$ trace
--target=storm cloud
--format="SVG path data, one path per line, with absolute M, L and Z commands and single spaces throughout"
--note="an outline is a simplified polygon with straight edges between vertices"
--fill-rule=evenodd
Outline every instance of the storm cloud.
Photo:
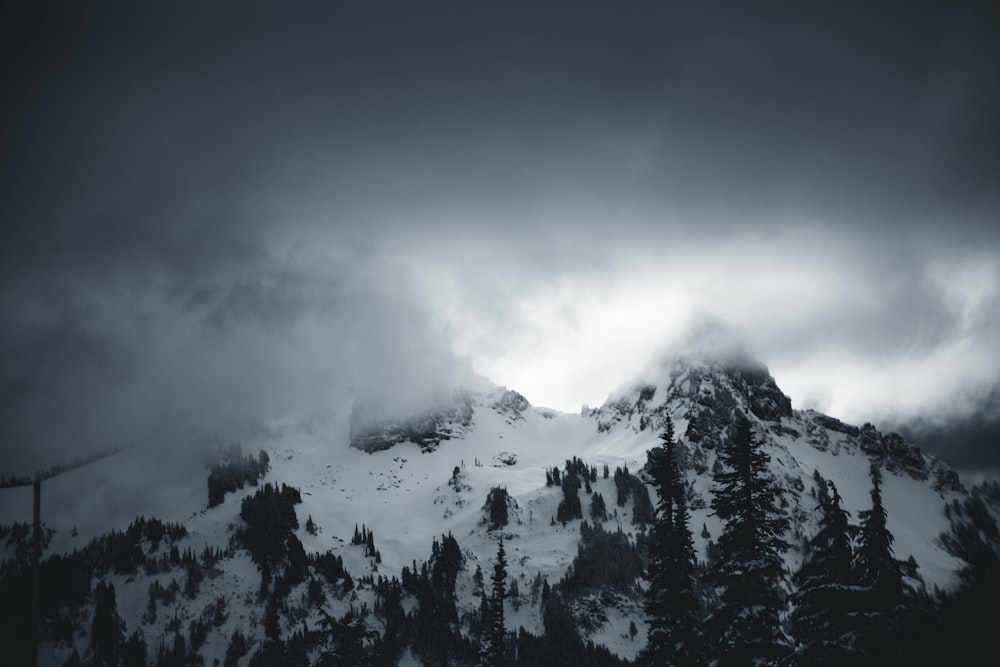
M 0 290 L 0 469 L 20 472 L 78 452 L 148 441 L 173 444 L 229 434 L 266 419 L 348 409 L 354 396 L 385 390 L 408 394 L 460 381 L 472 368 L 525 393 L 531 401 L 569 410 L 597 401 L 634 374 L 696 313 L 710 312 L 741 328 L 798 407 L 818 407 L 848 420 L 933 424 L 930 447 L 948 453 L 943 432 L 973 432 L 993 407 L 1000 378 L 1000 129 L 997 11 L 984 3 L 942 3 L 807 7 L 789 3 L 631 3 L 626 6 L 594 3 L 340 3 L 265 10 L 262 5 L 201 7 L 194 3 L 8 6 L 3 10 Z M 994 457 L 993 444 L 962 446 L 963 463 Z

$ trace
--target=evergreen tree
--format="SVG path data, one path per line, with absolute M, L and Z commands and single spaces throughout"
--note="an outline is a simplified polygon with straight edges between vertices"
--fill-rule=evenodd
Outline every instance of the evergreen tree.
M 157 664 L 161 665 L 174 666 L 181 667 L 187 664 L 188 653 L 184 636 L 179 632 L 175 632 L 172 647 L 168 652 L 164 646 L 165 658 L 161 657 Z
M 629 497 L 631 491 L 630 476 L 626 467 L 624 468 L 616 467 L 613 477 L 616 488 L 616 504 L 620 507 L 624 507 Z
M 580 483 L 577 474 L 568 468 L 562 479 L 563 500 L 558 503 L 556 520 L 564 524 L 569 521 L 583 518 L 582 509 L 582 505 L 579 496 Z
M 497 557 L 493 573 L 491 577 L 492 593 L 487 605 L 489 617 L 486 624 L 486 639 L 483 654 L 483 665 L 490 667 L 499 667 L 505 664 L 504 646 L 505 628 L 504 613 L 505 587 L 507 574 L 506 569 L 507 564 L 502 537 L 498 543 Z
M 95 609 L 91 627 L 91 637 L 90 654 L 92 663 L 114 667 L 119 664 L 120 648 L 124 640 L 123 633 L 124 624 L 117 611 L 116 596 L 113 584 L 100 581 L 95 589 Z
M 871 509 L 860 513 L 861 525 L 859 544 L 856 560 L 856 568 L 859 579 L 879 597 L 885 599 L 898 598 L 903 588 L 902 573 L 894 556 L 892 546 L 894 539 L 887 526 L 887 512 L 882 502 L 881 487 L 881 473 L 878 466 L 872 465 L 870 473 L 872 482 L 871 496 L 872 504 Z
M 940 538 L 947 551 L 966 562 L 959 572 L 961 587 L 942 598 L 940 612 L 940 629 L 923 648 L 932 648 L 932 659 L 937 658 L 938 665 L 947 662 L 957 665 L 974 664 L 985 655 L 1000 655 L 1000 633 L 996 632 L 997 603 L 1000 598 L 1000 529 L 983 495 L 991 494 L 1000 499 L 1000 488 L 993 482 L 973 487 L 971 496 L 960 503 L 957 499 L 945 508 L 952 522 L 951 529 Z
M 577 554 L 558 587 L 566 594 L 586 594 L 597 589 L 608 591 L 615 590 L 625 593 L 634 590 L 634 581 L 642 575 L 642 551 L 645 546 L 644 540 L 637 536 L 635 542 L 630 541 L 627 535 L 619 529 L 613 532 L 605 531 L 599 523 L 592 527 L 584 520 L 580 526 L 581 539 L 578 545 Z
M 375 642 L 380 634 L 376 631 L 368 630 L 363 619 L 357 617 L 350 611 L 338 620 L 321 608 L 320 612 L 322 616 L 318 623 L 323 632 L 324 648 L 314 666 L 321 667 L 360 666 L 378 664 L 366 649 L 366 645 Z M 264 664 L 289 664 L 285 659 L 278 661 L 266 660 Z
M 248 652 L 250 647 L 246 638 L 238 626 L 232 634 L 228 645 L 223 664 L 224 667 L 238 667 L 240 658 Z
M 506 595 L 508 600 L 509 598 L 515 611 L 519 610 L 520 604 L 520 594 L 519 585 L 517 579 L 511 577 Z
M 490 638 L 492 630 L 491 621 L 490 598 L 485 589 L 478 590 L 478 596 L 480 601 L 479 612 L 480 625 L 479 625 L 481 641 L 480 652 L 481 662 L 483 665 L 487 664 L 488 656 L 490 648 Z
M 668 418 L 661 439 L 664 444 L 648 453 L 648 467 L 659 498 L 650 543 L 650 553 L 647 574 L 650 584 L 646 595 L 645 608 L 649 623 L 648 641 L 639 658 L 640 664 L 657 665 L 673 664 L 694 665 L 707 664 L 705 650 L 707 639 L 702 620 L 702 608 L 697 591 L 696 578 L 696 564 L 692 536 L 689 528 L 683 478 L 678 466 L 672 421 Z
M 509 495 L 506 488 L 498 486 L 492 488 L 487 497 L 485 509 L 488 511 L 489 530 L 494 530 L 508 525 L 509 518 L 508 513 L 508 499 Z
M 874 463 L 871 467 L 871 509 L 859 513 L 861 522 L 858 548 L 855 555 L 855 577 L 864 590 L 862 598 L 864 632 L 860 642 L 874 663 L 889 658 L 903 649 L 898 639 L 898 634 L 912 619 L 914 604 L 908 587 L 904 582 L 901 564 L 893 555 L 892 546 L 894 539 L 887 526 L 887 512 L 882 502 L 881 487 L 881 471 Z
M 856 664 L 861 657 L 856 645 L 859 628 L 858 610 L 860 589 L 854 585 L 852 540 L 858 529 L 848 523 L 849 514 L 841 505 L 842 500 L 834 484 L 824 480 L 817 470 L 813 475 L 816 481 L 821 515 L 818 532 L 807 544 L 803 563 L 792 579 L 798 591 L 792 596 L 794 607 L 790 620 L 791 633 L 798 645 L 793 660 L 793 664 L 810 665 L 839 665 Z
M 592 519 L 596 522 L 601 522 L 607 520 L 607 512 L 606 503 L 601 493 L 594 493 L 591 500 L 591 507 L 590 514 Z
M 712 509 L 725 523 L 718 542 L 719 554 L 716 574 L 720 589 L 720 604 L 710 617 L 709 624 L 719 646 L 719 666 L 760 664 L 779 659 L 787 653 L 787 642 L 779 623 L 779 615 L 784 607 L 781 585 L 785 576 L 782 554 L 789 548 L 783 537 L 789 522 L 779 504 L 779 489 L 767 471 L 770 458 L 762 449 L 761 442 L 755 438 L 749 420 L 743 415 L 737 415 L 733 437 L 719 451 L 720 471 L 714 475 Z

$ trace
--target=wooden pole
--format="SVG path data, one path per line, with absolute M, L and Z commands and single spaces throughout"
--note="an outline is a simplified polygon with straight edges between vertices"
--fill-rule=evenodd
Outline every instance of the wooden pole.
M 33 557 L 32 561 L 33 579 L 32 620 L 32 651 L 34 667 L 38 667 L 39 627 L 39 563 L 41 551 L 41 534 L 40 511 L 41 481 L 36 479 L 33 486 Z

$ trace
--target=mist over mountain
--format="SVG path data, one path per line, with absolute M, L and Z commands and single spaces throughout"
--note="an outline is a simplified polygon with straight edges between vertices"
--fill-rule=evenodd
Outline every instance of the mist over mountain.
M 824 6 L 781 3 L 607 3 L 301 2 L 276 8 L 257 3 L 13 2 L 0 5 L 0 544 L 0 604 L 4 605 L 0 663 L 28 664 L 33 477 L 42 481 L 40 662 L 53 665 L 496 664 L 596 665 L 776 661 L 791 664 L 971 663 L 997 633 L 983 623 L 996 617 L 997 487 L 977 482 L 997 469 L 1000 302 L 1000 12 L 990 3 L 963 1 Z
M 294 9 L 107 3 L 99 8 L 14 2 L 3 8 L 1 78 L 5 92 L 0 159 L 0 359 L 0 469 L 20 473 L 111 447 L 208 439 L 271 415 L 321 411 L 382 373 L 422 382 L 451 364 L 448 355 L 539 403 L 567 411 L 602 402 L 608 390 L 643 369 L 646 356 L 697 311 L 712 311 L 744 332 L 796 402 L 854 421 L 943 423 L 965 416 L 997 387 L 1000 267 L 997 262 L 997 11 L 978 2 L 882 3 L 865 11 L 773 5 L 714 10 L 697 3 L 642 3 L 621 13 L 595 3 L 508 5 L 301 3 Z M 996 448 L 982 444 L 962 458 L 992 460 Z
M 533 407 L 523 395 L 480 378 L 424 404 L 354 402 L 325 421 L 291 419 L 244 435 L 197 464 L 162 465 L 147 450 L 127 449 L 46 479 L 43 488 L 42 663 L 57 665 L 102 659 L 145 665 L 216 659 L 231 664 L 359 664 L 475 664 L 501 650 L 518 665 L 568 652 L 592 664 L 611 665 L 646 659 L 654 613 L 647 604 L 664 507 L 658 498 L 657 458 L 665 431 L 675 433 L 675 455 L 700 592 L 696 615 L 707 622 L 723 609 L 727 585 L 715 576 L 725 568 L 728 522 L 716 509 L 724 474 L 747 433 L 765 455 L 757 479 L 773 486 L 773 508 L 787 523 L 777 594 L 779 619 L 797 618 L 805 585 L 796 573 L 808 563 L 831 485 L 855 525 L 867 526 L 873 470 L 877 471 L 903 607 L 884 617 L 898 631 L 918 626 L 937 651 L 954 649 L 954 622 L 970 608 L 969 595 L 994 584 L 978 580 L 981 554 L 1000 554 L 995 487 L 967 488 L 951 468 L 898 435 L 794 407 L 769 372 L 730 328 L 703 321 L 671 352 L 661 352 L 639 378 L 615 391 L 603 405 L 573 415 Z M 29 590 L 31 486 L 1 488 L 4 604 L 15 605 Z M 837 646 L 873 658 L 902 650 L 870 631 Z M 781 650 L 791 655 L 814 650 L 794 623 L 775 627 Z M 15 622 L 3 644 L 20 657 L 28 634 Z M 500 540 L 507 552 L 499 589 L 483 581 L 497 565 Z M 726 651 L 723 637 L 708 633 L 703 650 Z M 859 555 L 865 540 L 848 538 Z M 969 537 L 968 524 L 986 532 Z
M 918 420 L 896 425 L 896 429 L 910 440 L 918 443 L 937 454 L 957 468 L 971 470 L 985 468 L 996 468 L 1000 464 L 995 443 L 1000 442 L 1000 419 L 996 412 L 996 402 L 963 418 L 955 418 L 942 422 L 938 420 Z

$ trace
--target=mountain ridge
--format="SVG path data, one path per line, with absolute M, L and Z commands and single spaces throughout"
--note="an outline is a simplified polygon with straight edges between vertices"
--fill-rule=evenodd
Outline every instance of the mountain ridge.
M 473 572 L 490 568 L 499 536 L 509 545 L 511 578 L 526 589 L 532 581 L 559 582 L 569 575 L 587 536 L 582 519 L 558 520 L 563 492 L 545 481 L 553 467 L 593 469 L 592 493 L 582 494 L 584 517 L 590 518 L 597 493 L 608 499 L 608 518 L 602 522 L 632 544 L 641 545 L 648 521 L 637 495 L 620 504 L 619 470 L 650 496 L 643 471 L 647 450 L 655 446 L 667 416 L 674 422 L 685 472 L 696 552 L 704 562 L 723 526 L 709 509 L 713 470 L 718 467 L 718 450 L 729 441 L 736 417 L 746 415 L 771 458 L 769 471 L 781 488 L 782 504 L 793 522 L 786 564 L 790 572 L 798 566 L 806 537 L 816 528 L 811 490 L 814 470 L 836 483 L 849 510 L 856 513 L 868 506 L 868 469 L 873 463 L 885 469 L 885 495 L 899 559 L 911 559 L 928 588 L 954 589 L 961 562 L 945 550 L 937 538 L 951 526 L 945 507 L 968 496 L 953 470 L 893 434 L 881 434 L 872 425 L 854 426 L 812 410 L 794 410 L 765 365 L 743 353 L 713 357 L 703 343 L 696 354 L 683 350 L 651 366 L 646 375 L 614 392 L 601 407 L 570 414 L 533 407 L 521 393 L 490 383 L 452 393 L 443 406 L 382 420 L 354 412 L 344 419 L 261 432 L 242 443 L 246 451 L 266 450 L 270 465 L 258 484 L 289 485 L 301 492 L 294 533 L 306 554 L 331 554 L 359 583 L 349 596 L 324 583 L 329 609 L 340 615 L 362 606 L 370 611 L 381 605 L 376 578 L 397 577 L 428 557 L 430 543 L 443 534 L 456 536 L 465 562 L 455 585 L 457 623 L 467 633 L 478 606 Z M 204 649 L 206 656 L 224 656 L 224 638 L 242 624 L 252 628 L 264 610 L 256 600 L 261 575 L 233 538 L 233 527 L 241 525 L 240 508 L 260 487 L 249 486 L 227 495 L 210 510 L 203 494 L 204 479 L 163 476 L 146 481 L 142 495 L 120 478 L 143 464 L 141 451 L 129 450 L 45 483 L 44 518 L 54 533 L 45 554 L 70 554 L 111 530 L 126 530 L 138 513 L 184 524 L 188 532 L 181 542 L 193 551 L 227 550 L 194 599 L 178 598 L 170 606 L 174 614 L 195 619 L 218 595 L 233 601 L 234 622 L 223 623 Z M 570 610 L 589 638 L 623 659 L 634 659 L 645 637 L 638 582 L 627 591 L 605 592 L 617 601 L 606 609 L 597 603 L 602 593 L 573 598 Z M 115 582 L 122 616 L 130 630 L 140 630 L 150 639 L 169 637 L 168 613 L 146 623 L 147 589 L 153 579 L 169 586 L 167 575 L 127 576 L 110 571 L 100 578 Z M 538 597 L 526 593 L 508 608 L 508 627 L 539 635 L 545 630 Z M 0 524 L 22 522 L 31 514 L 27 489 L 2 489 Z M 295 633 L 297 613 L 315 627 L 321 612 L 309 607 L 278 619 L 281 637 Z M 490 518 L 493 490 L 503 487 L 507 524 L 499 527 Z M 351 537 L 359 525 L 374 536 L 373 549 L 361 549 Z M 51 645 L 51 664 L 61 664 L 69 645 Z M 262 645 L 266 634 L 255 628 L 248 639 Z M 147 561 L 161 553 L 140 542 Z M 616 471 L 614 479 L 595 474 L 605 466 Z M 370 627 L 386 631 L 376 614 Z M 9 558 L 15 549 L 8 544 L 1 558 Z M 79 638 L 71 643 L 81 650 L 87 642 Z M 83 489 L 94 496 L 81 503 Z

